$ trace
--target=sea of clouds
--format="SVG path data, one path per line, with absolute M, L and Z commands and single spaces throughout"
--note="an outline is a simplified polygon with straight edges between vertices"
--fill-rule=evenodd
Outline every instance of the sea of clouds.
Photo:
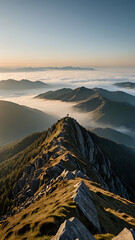
M 94 70 L 85 71 L 83 70 L 51 70 L 32 72 L 18 72 L 4 73 L 0 73 L 0 80 L 13 79 L 17 80 L 26 79 L 33 81 L 39 80 L 47 83 L 53 87 L 55 88 L 66 87 L 76 88 L 77 87 L 83 86 L 91 88 L 96 87 L 101 87 L 110 90 L 114 91 L 118 88 L 112 84 L 118 82 L 123 82 L 128 81 L 135 82 L 135 68 L 97 68 Z M 134 91 L 125 89 L 125 91 L 129 91 L 130 93 L 135 94 Z
M 50 85 L 47 89 L 42 89 L 32 90 L 19 92 L 13 91 L 15 92 L 5 91 L 7 92 L 0 91 L 0 99 L 9 101 L 13 102 L 30 107 L 35 108 L 53 115 L 57 116 L 58 119 L 65 116 L 68 114 L 78 120 L 82 124 L 86 127 L 98 127 L 93 123 L 92 117 L 90 122 L 90 116 L 88 113 L 84 113 L 73 110 L 72 105 L 73 107 L 74 103 L 64 103 L 60 101 L 48 101 L 34 98 L 35 95 L 51 90 L 55 90 L 61 88 L 66 87 L 74 89 L 78 87 L 84 86 L 88 88 L 95 88 L 93 87 L 103 88 L 112 91 L 124 91 L 130 94 L 135 95 L 135 91 L 131 89 L 125 89 L 119 88 L 112 84 L 119 82 L 124 82 L 126 81 L 135 82 L 135 68 L 97 68 L 91 71 L 77 70 L 67 70 L 69 71 L 61 70 L 51 70 L 32 72 L 22 72 L 0 73 L 0 80 L 14 79 L 16 80 L 27 79 L 33 81 L 38 81 L 36 80 L 42 81 Z

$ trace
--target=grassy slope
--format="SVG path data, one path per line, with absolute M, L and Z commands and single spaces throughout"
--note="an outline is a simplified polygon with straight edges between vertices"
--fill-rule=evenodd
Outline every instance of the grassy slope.
M 59 183 L 54 184 L 51 192 L 46 196 L 45 195 L 39 200 L 32 204 L 26 209 L 19 213 L 9 218 L 1 224 L 0 229 L 2 236 L 1 240 L 4 240 L 5 236 L 10 235 L 9 239 L 11 240 L 15 239 L 20 240 L 25 238 L 29 240 L 32 239 L 51 239 L 52 235 L 55 235 L 56 232 L 61 223 L 67 218 L 74 216 L 81 220 L 89 230 L 91 230 L 87 220 L 81 213 L 72 200 L 72 196 L 74 192 L 76 182 L 82 181 L 78 178 L 75 180 L 63 181 Z M 124 226 L 130 228 L 135 226 L 135 218 L 133 217 L 133 213 L 135 210 L 135 204 L 131 202 L 113 194 L 102 189 L 98 184 L 85 180 L 84 181 L 91 191 L 93 196 L 93 200 L 96 206 L 98 214 L 102 229 L 105 229 L 115 235 L 119 233 Z
M 9 158 L 7 160 L 8 154 L 6 156 L 4 151 L 4 156 L 5 160 L 4 161 L 0 163 L 0 215 L 4 214 L 7 211 L 12 207 L 12 194 L 13 188 L 15 184 L 19 179 L 22 175 L 24 169 L 27 164 L 39 154 L 42 148 L 42 143 L 46 136 L 46 132 L 41 132 L 43 133 L 38 137 L 29 145 L 23 150 L 18 152 L 14 155 L 11 158 L 10 156 L 13 154 L 9 151 L 12 150 L 12 144 L 10 149 L 10 146 L 8 150 L 9 152 Z M 18 151 L 16 147 L 18 147 L 18 143 L 17 145 L 15 145 L 14 151 Z M 1 156 L 2 158 L 2 153 L 1 152 Z
M 0 163 L 11 158 L 17 154 L 22 151 L 34 142 L 42 133 L 35 133 L 33 134 L 32 134 L 28 136 L 27 137 L 20 140 L 11 144 L 0 148 Z

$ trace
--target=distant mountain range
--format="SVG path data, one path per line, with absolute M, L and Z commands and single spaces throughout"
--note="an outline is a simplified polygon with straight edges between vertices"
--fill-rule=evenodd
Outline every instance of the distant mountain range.
M 124 126 L 127 128 L 135 130 L 135 96 L 133 96 L 124 92 L 119 91 L 113 92 L 109 91 L 99 88 L 90 89 L 83 87 L 74 90 L 70 89 L 62 89 L 55 91 L 50 91 L 46 93 L 38 95 L 37 98 L 45 99 L 58 100 L 64 101 L 67 102 L 76 102 L 76 105 L 74 105 L 74 108 L 80 111 L 89 112 L 90 114 L 90 119 L 92 118 L 94 122 L 96 122 L 99 124 L 109 125 L 117 127 Z
M 135 203 L 135 153 L 127 147 L 120 145 L 108 140 L 97 136 L 79 125 L 75 119 L 68 117 L 61 119 L 48 130 L 34 136 L 29 136 L 12 145 L 0 150 L 0 187 L 0 224 L 1 240 L 12 239 L 26 240 L 37 239 L 58 240 L 62 239 L 73 240 L 77 239 L 84 240 L 91 240 L 100 239 L 107 240 L 111 239 L 124 229 L 131 237 L 131 231 L 127 230 L 135 227 Z M 134 239 L 132 238 L 125 238 L 125 234 L 123 238 L 117 239 Z
M 105 138 L 117 143 L 122 144 L 129 146 L 135 146 L 135 139 L 127 134 L 120 132 L 110 128 L 90 128 L 90 131 L 101 137 Z
M 43 88 L 48 87 L 49 85 L 43 82 L 39 81 L 35 81 L 35 82 L 25 79 L 23 79 L 19 81 L 13 79 L 9 79 L 7 80 L 1 80 L 0 83 L 0 90 L 11 90 L 9 91 L 24 90 L 30 89 Z
M 83 87 L 81 87 L 73 90 L 69 88 L 64 88 L 54 91 L 49 91 L 45 93 L 37 95 L 36 97 L 42 99 L 59 100 L 67 102 L 77 102 L 89 99 L 90 98 L 92 98 L 96 96 L 99 97 L 104 97 L 110 100 L 112 100 L 118 102 L 125 102 L 135 105 L 135 96 L 133 96 L 124 92 L 120 91 L 113 91 L 115 92 L 110 91 L 100 88 L 95 88 L 91 89 Z
M 78 67 L 66 66 L 64 67 L 32 67 L 16 68 L 0 68 L 0 72 L 31 72 L 40 71 L 55 70 L 78 70 L 91 71 L 96 69 L 89 67 Z
M 46 113 L 41 112 L 41 111 L 23 106 L 13 103 L 6 101 L 4 101 L 0 100 L 0 145 L 6 144 L 26 136 L 29 134 L 46 129 L 53 124 L 56 120 L 56 118 Z
M 135 89 L 135 83 L 131 82 L 117 82 L 119 83 L 115 83 L 114 85 L 122 88 L 126 88 Z

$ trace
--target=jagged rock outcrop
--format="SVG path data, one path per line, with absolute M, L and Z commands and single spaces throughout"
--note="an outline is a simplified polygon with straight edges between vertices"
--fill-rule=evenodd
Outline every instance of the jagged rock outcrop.
M 93 231 L 101 233 L 101 229 L 98 217 L 96 208 L 92 200 L 92 196 L 89 190 L 83 181 L 82 181 L 78 183 L 77 184 L 75 187 L 75 193 L 72 197 L 76 204 L 91 224 L 92 226 Z
M 135 240 L 135 232 L 132 230 L 130 230 L 126 228 L 124 228 L 123 231 L 122 231 L 115 237 L 111 239 L 113 240 Z
M 95 239 L 92 235 L 87 229 L 78 219 L 73 217 L 74 218 L 71 218 L 67 220 L 65 220 L 63 224 L 62 223 L 57 233 L 52 239 L 53 240 L 77 240 L 75 239 L 84 240 L 95 240 Z
M 74 125 L 76 129 L 77 138 L 75 140 L 79 150 L 84 157 L 89 160 L 90 163 L 93 169 L 96 173 L 97 177 L 99 178 L 99 182 L 108 190 L 114 192 L 114 193 L 122 196 L 128 199 L 129 198 L 127 190 L 126 190 L 118 177 L 112 170 L 110 161 L 109 160 L 100 149 L 97 145 L 92 139 L 89 132 L 85 129 L 79 126 L 79 125 L 74 119 Z
M 63 176 L 63 178 L 68 180 L 71 179 L 75 179 L 75 174 L 74 174 L 71 172 L 67 170 L 64 170 L 61 175 L 62 178 Z
M 62 175 L 59 175 L 57 179 L 60 180 L 65 179 L 70 180 L 71 179 L 75 179 L 77 177 L 84 179 L 87 179 L 85 175 L 79 170 L 71 171 L 66 170 L 68 169 L 64 169 L 64 171 L 60 174 Z

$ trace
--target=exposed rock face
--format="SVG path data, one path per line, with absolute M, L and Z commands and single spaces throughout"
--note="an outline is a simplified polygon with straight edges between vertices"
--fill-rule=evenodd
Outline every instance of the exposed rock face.
M 81 178 L 86 179 L 86 176 L 79 170 L 77 171 L 76 169 L 73 173 L 76 175 L 74 176 Z
M 117 236 L 112 239 L 114 240 L 135 240 L 135 232 L 132 230 L 130 230 L 126 228 L 124 228 L 124 230 L 120 232 Z
M 92 225 L 92 229 L 93 228 L 100 233 L 101 231 L 100 223 L 99 222 L 96 208 L 92 200 L 92 196 L 89 190 L 83 181 L 81 182 L 79 182 L 75 187 L 75 193 L 73 197 L 73 199 L 84 215 Z
M 88 131 L 85 129 L 79 126 L 77 122 L 74 119 L 74 123 L 76 130 L 77 135 L 76 142 L 80 152 L 86 159 L 88 159 L 93 169 L 96 173 L 97 177 L 99 178 L 99 182 L 108 190 L 114 192 L 114 193 L 122 196 L 123 197 L 128 199 L 129 197 L 127 191 L 122 184 L 119 179 L 112 170 L 111 167 L 111 165 L 109 159 L 104 155 L 100 149 L 93 141 Z
M 53 240 L 77 240 L 75 239 L 84 240 L 95 240 L 95 239 L 92 235 L 87 229 L 78 219 L 73 217 L 73 218 L 68 219 L 70 220 L 64 220 L 66 221 L 62 224 L 61 225 L 57 233 L 52 239 Z

